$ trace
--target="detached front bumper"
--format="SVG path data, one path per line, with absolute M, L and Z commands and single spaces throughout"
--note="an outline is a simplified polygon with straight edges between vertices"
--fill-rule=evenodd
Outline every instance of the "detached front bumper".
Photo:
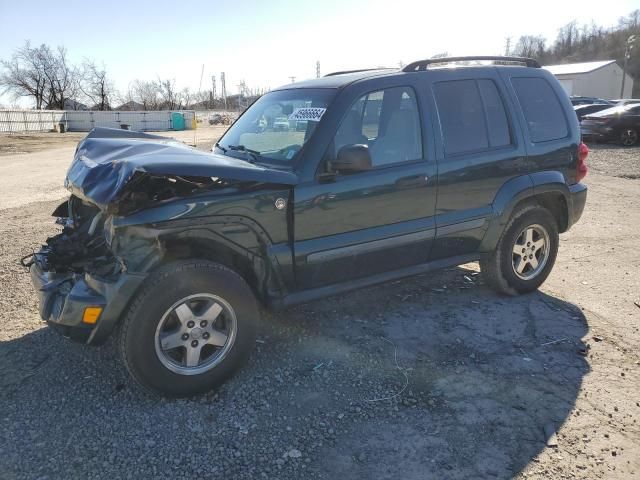
M 75 341 L 95 345 L 103 344 L 113 330 L 130 300 L 146 277 L 146 274 L 120 273 L 114 281 L 101 280 L 88 274 L 60 273 L 44 271 L 37 261 L 30 266 L 31 279 L 38 296 L 40 317 L 50 325 Z M 83 315 L 86 307 L 101 307 L 102 311 L 95 324 L 83 323 Z

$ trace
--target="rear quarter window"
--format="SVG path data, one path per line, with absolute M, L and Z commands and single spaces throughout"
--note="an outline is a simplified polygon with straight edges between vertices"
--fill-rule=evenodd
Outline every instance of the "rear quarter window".
M 443 136 L 445 151 L 447 155 L 453 155 L 465 152 L 484 150 L 489 148 L 489 143 L 482 102 L 478 88 L 475 80 L 457 80 L 436 83 L 433 88 Z
M 519 77 L 510 79 L 515 90 L 526 121 L 532 142 L 536 143 L 565 138 L 568 134 L 568 125 L 561 105 L 551 85 L 544 78 L 534 77 Z
M 464 80 L 442 81 L 434 84 L 433 90 L 440 121 L 445 152 L 446 156 L 483 151 L 507 146 L 512 143 L 508 119 L 502 100 L 495 83 L 489 79 L 470 79 Z

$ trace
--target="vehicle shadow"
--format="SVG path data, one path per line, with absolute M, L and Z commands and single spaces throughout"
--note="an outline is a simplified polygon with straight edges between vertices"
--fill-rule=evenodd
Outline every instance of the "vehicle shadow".
M 357 418 L 333 446 L 325 448 L 320 456 L 325 458 L 316 471 L 324 478 L 511 478 L 532 462 L 545 447 L 550 436 L 561 427 L 573 410 L 584 377 L 589 371 L 587 347 L 582 340 L 589 328 L 580 307 L 541 292 L 517 297 L 499 296 L 482 285 L 482 278 L 471 265 L 389 284 L 295 308 L 279 321 L 290 326 L 303 323 L 313 334 L 301 349 L 315 352 L 324 365 L 331 362 L 332 378 L 348 378 L 340 388 L 348 392 L 351 404 L 360 407 L 353 415 Z
M 177 464 L 205 476 L 223 473 L 205 459 L 209 450 L 240 462 L 227 461 L 224 472 L 236 478 L 255 478 L 269 471 L 279 478 L 400 478 L 405 479 L 512 478 L 540 454 L 551 431 L 560 429 L 571 413 L 588 367 L 583 339 L 589 327 L 579 307 L 541 292 L 519 297 L 500 297 L 482 285 L 482 276 L 466 265 L 266 314 L 255 352 L 248 366 L 218 391 L 193 400 L 167 401 L 141 391 L 132 383 L 117 357 L 113 342 L 97 349 L 74 344 L 45 328 L 0 344 L 0 407 L 5 421 L 0 436 L 6 478 L 20 477 L 25 466 L 38 475 L 72 478 L 82 471 L 103 471 L 111 475 L 148 469 L 160 477 L 170 475 Z M 309 459 L 304 468 L 291 460 L 275 463 L 293 445 Z M 148 455 L 150 438 L 169 454 L 163 464 Z M 99 453 L 83 448 L 61 454 L 60 445 L 71 438 L 75 445 L 95 445 Z M 184 453 L 183 445 L 200 436 L 205 450 Z M 199 428 L 203 418 L 216 428 Z

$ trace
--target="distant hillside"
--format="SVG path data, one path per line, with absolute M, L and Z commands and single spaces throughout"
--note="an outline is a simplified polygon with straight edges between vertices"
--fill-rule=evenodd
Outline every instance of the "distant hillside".
M 630 50 L 627 71 L 634 79 L 633 98 L 640 98 L 640 10 L 635 10 L 628 15 L 619 19 L 618 24 L 612 28 L 606 28 L 595 24 L 579 26 L 576 21 L 570 22 L 559 30 L 557 38 L 552 45 L 548 46 L 543 36 L 521 36 L 510 54 L 525 56 L 535 58 L 544 65 L 615 59 L 622 68 L 627 40 L 631 35 L 637 35 L 636 40 Z

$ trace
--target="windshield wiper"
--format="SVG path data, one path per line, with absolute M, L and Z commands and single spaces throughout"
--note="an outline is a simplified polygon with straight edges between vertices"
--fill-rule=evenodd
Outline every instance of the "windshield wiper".
M 215 145 L 215 147 L 220 148 L 218 149 L 222 150 L 223 154 L 226 154 L 227 150 L 227 148 L 223 147 L 218 141 Z
M 256 162 L 261 155 L 262 154 L 258 151 L 251 149 L 248 148 L 243 145 L 228 145 L 227 147 L 229 150 L 246 152 L 245 153 L 251 158 L 251 160 L 247 160 L 251 163 L 252 163 Z

